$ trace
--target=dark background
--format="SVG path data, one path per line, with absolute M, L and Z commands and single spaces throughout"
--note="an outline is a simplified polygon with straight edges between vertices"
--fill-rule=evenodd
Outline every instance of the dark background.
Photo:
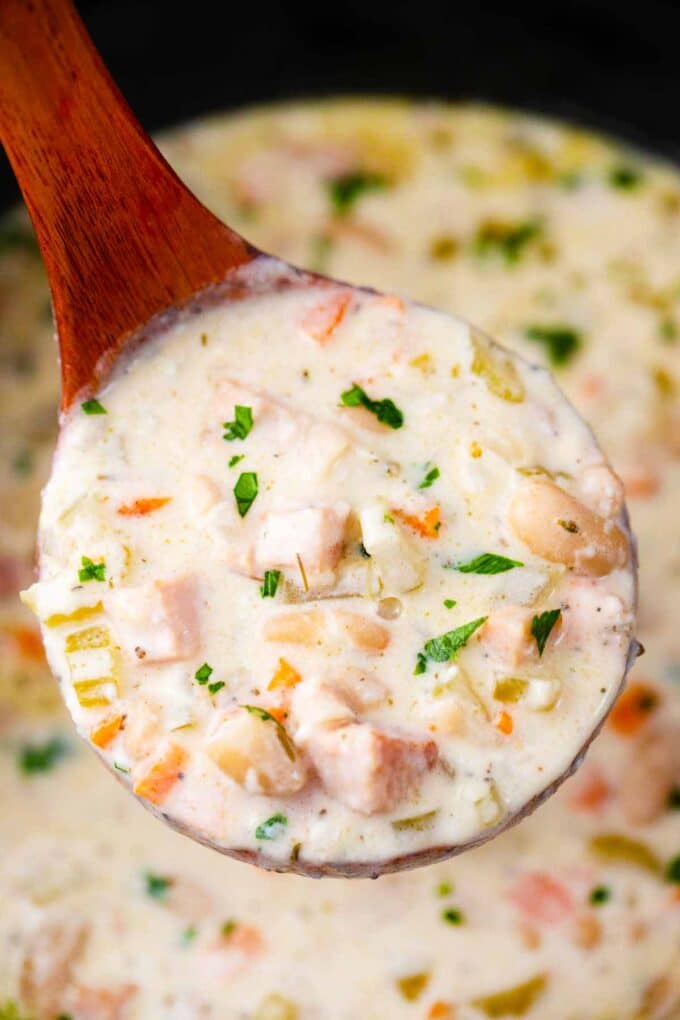
M 281 98 L 338 93 L 394 93 L 455 98 L 479 98 L 556 114 L 609 130 L 680 160 L 680 0 L 644 0 L 627 4 L 603 0 L 564 0 L 533 5 L 520 0 L 469 0 L 465 3 L 435 3 L 430 0 L 384 3 L 379 0 L 317 0 L 317 4 L 277 4 L 261 0 L 238 6 L 225 2 L 152 0 L 82 1 L 78 5 L 107 63 L 146 128 L 156 129 L 208 111 Z M 0 205 L 16 194 L 10 172 L 0 153 Z

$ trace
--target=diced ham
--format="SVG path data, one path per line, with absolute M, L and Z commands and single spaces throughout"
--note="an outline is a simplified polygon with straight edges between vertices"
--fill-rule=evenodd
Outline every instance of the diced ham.
M 625 631 L 626 625 L 631 619 L 631 615 L 626 613 L 622 600 L 615 594 L 604 591 L 602 583 L 583 577 L 573 577 L 568 580 L 565 590 L 560 638 L 567 646 L 578 647 L 583 643 L 584 637 L 596 626 L 599 630 L 608 632 L 610 637 L 621 631 L 621 641 L 629 641 Z
M 587 764 L 569 783 L 567 788 L 569 792 L 568 802 L 573 811 L 596 813 L 600 812 L 611 796 L 611 788 L 599 767 L 593 764 Z
M 134 784 L 133 791 L 136 795 L 157 805 L 163 803 L 177 782 L 182 778 L 183 770 L 187 761 L 187 753 L 181 746 L 167 741 L 162 747 L 159 753 L 151 761 L 145 762 L 134 771 Z
M 334 332 L 341 323 L 345 315 L 351 300 L 351 291 L 339 291 L 326 297 L 321 303 L 315 305 L 306 312 L 301 323 L 303 331 L 322 346 L 328 343 Z
M 135 587 L 119 588 L 106 595 L 106 607 L 111 615 L 119 639 L 124 650 L 131 658 L 148 663 L 159 663 L 185 660 L 197 655 L 199 648 L 199 628 L 196 600 L 195 582 L 190 576 L 176 579 L 155 581 Z
M 251 925 L 237 923 L 232 927 L 228 925 L 217 941 L 210 946 L 202 955 L 202 960 L 213 975 L 218 978 L 231 980 L 246 969 L 265 949 L 265 941 L 259 929 Z
M 295 794 L 304 786 L 307 778 L 307 771 L 304 760 L 280 723 L 260 711 L 238 707 L 216 719 L 207 740 L 205 751 L 223 772 L 237 783 L 250 791 L 283 796 Z
M 619 795 L 620 803 L 627 821 L 634 825 L 650 824 L 660 818 L 667 809 L 669 798 L 676 785 L 680 785 L 680 720 L 660 720 L 650 725 L 633 746 L 623 771 Z
M 518 666 L 535 657 L 537 650 L 535 641 L 531 634 L 531 625 L 534 614 L 534 610 L 513 605 L 502 608 L 490 614 L 480 633 L 480 644 L 506 665 L 512 667 Z
M 306 577 L 311 581 L 315 576 L 334 569 L 342 555 L 349 508 L 347 504 L 341 503 L 334 506 L 311 507 L 279 513 L 268 514 L 265 518 L 255 546 L 255 558 L 261 571 L 274 568 L 298 568 L 301 560 Z
M 572 915 L 575 906 L 572 894 L 567 886 L 546 872 L 537 871 L 526 873 L 520 877 L 508 894 L 511 901 L 529 920 L 549 924 L 560 923 Z
M 56 917 L 47 920 L 29 937 L 23 950 L 19 974 L 19 993 L 23 1005 L 39 1017 L 51 1018 L 59 1015 L 64 1007 L 64 998 L 71 982 L 74 968 L 84 949 L 88 934 L 88 926 L 80 920 Z
M 128 1014 L 128 1005 L 137 992 L 137 986 L 133 984 L 125 984 L 111 987 L 78 986 L 68 998 L 69 1016 L 73 1016 L 75 1020 L 123 1020 Z

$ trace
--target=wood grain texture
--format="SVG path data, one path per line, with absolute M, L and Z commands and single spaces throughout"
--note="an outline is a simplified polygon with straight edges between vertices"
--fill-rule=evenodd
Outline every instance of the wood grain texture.
M 180 181 L 139 124 L 108 73 L 70 0 L 0 0 L 0 137 L 21 186 L 47 267 L 61 358 L 63 411 L 95 387 L 101 373 L 130 338 L 150 319 L 170 307 L 184 305 L 194 293 L 224 279 L 228 272 L 259 254 L 248 243 L 209 212 Z

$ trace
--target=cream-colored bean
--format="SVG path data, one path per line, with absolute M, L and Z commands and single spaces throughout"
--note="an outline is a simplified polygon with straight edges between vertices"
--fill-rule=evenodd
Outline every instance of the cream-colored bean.
M 263 633 L 266 640 L 312 646 L 321 642 L 323 638 L 325 629 L 323 612 L 316 610 L 299 612 L 284 612 L 271 617 L 264 624 Z
M 356 648 L 368 652 L 378 652 L 384 650 L 389 643 L 390 637 L 389 631 L 383 626 L 358 613 L 342 610 L 338 610 L 330 614 L 334 623 Z
M 557 485 L 544 479 L 531 479 L 522 483 L 512 499 L 509 510 L 509 524 L 516 535 L 534 553 L 541 558 L 567 566 L 579 574 L 602 576 L 625 564 L 628 557 L 628 544 L 626 536 L 614 521 L 602 518 Z
M 389 631 L 381 625 L 360 614 L 343 610 L 338 610 L 326 613 L 316 610 L 280 613 L 266 621 L 263 630 L 265 640 L 313 646 L 335 636 L 347 639 L 354 647 L 367 652 L 379 652 L 386 648 L 390 639 Z

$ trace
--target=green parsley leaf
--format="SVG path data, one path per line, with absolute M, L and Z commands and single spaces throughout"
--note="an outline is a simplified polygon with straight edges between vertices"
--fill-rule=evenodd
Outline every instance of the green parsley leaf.
M 255 837 L 260 840 L 274 840 L 284 832 L 288 822 L 287 816 L 277 813 L 256 827 Z
M 457 603 L 456 600 L 455 600 L 448 598 L 443 601 L 443 605 L 449 610 L 455 607 Z
M 68 744 L 60 737 L 54 737 L 41 744 L 33 743 L 26 743 L 19 752 L 18 763 L 20 770 L 27 774 L 43 773 L 49 771 L 61 760 L 69 754 Z
M 517 263 L 530 243 L 538 239 L 542 231 L 541 225 L 536 221 L 525 221 L 517 223 L 506 223 L 493 220 L 489 220 L 480 225 L 473 240 L 473 252 L 477 257 L 486 258 L 494 256 L 503 258 L 508 265 Z
M 548 358 L 551 364 L 557 368 L 568 363 L 582 347 L 582 332 L 567 325 L 541 325 L 537 324 L 528 326 L 524 331 L 525 336 L 532 341 L 543 344 Z
M 212 696 L 216 694 L 220 690 L 225 687 L 225 681 L 215 681 L 217 682 L 210 683 L 207 688 L 210 695 Z
M 667 806 L 669 810 L 680 810 L 680 786 L 674 786 L 668 795 Z
M 94 580 L 100 582 L 104 582 L 106 578 L 106 567 L 104 561 L 96 563 L 86 556 L 82 556 L 81 561 L 82 565 L 78 572 L 79 581 L 83 583 Z
M 390 398 L 375 400 L 369 397 L 363 389 L 357 384 L 353 383 L 351 388 L 341 393 L 341 401 L 342 405 L 350 407 L 362 406 L 377 417 L 378 421 L 396 430 L 402 427 L 404 422 L 403 412 L 398 408 Z
M 182 933 L 182 943 L 186 946 L 190 945 L 194 942 L 198 935 L 198 931 L 195 925 L 189 925 Z
M 366 559 L 371 557 L 366 548 L 363 542 L 359 542 L 359 553 L 361 557 Z
M 281 572 L 278 570 L 266 570 L 263 583 L 260 587 L 260 591 L 262 598 L 273 597 L 275 596 L 281 577 Z
M 122 765 L 114 760 L 113 765 L 114 769 L 124 774 L 130 774 L 130 768 Z
M 81 403 L 81 408 L 86 415 L 102 415 L 107 414 L 107 411 L 101 403 L 95 398 L 91 398 L 86 401 Z
M 263 721 L 271 721 L 278 725 L 278 720 L 266 710 L 258 706 L 244 704 L 242 707 L 251 714 L 256 716 Z
M 195 678 L 198 683 L 202 685 L 206 684 L 213 672 L 212 667 L 206 662 L 201 665 L 195 674 Z
M 256 473 L 252 472 L 245 472 L 240 475 L 233 490 L 239 514 L 242 518 L 245 517 L 256 498 L 258 493 L 258 478 Z
M 388 186 L 387 178 L 382 174 L 359 171 L 353 171 L 328 180 L 326 186 L 331 203 L 336 213 L 341 216 L 347 215 L 352 209 L 360 197 L 366 193 L 372 191 L 385 190 Z
M 542 656 L 546 643 L 551 632 L 561 615 L 561 609 L 554 609 L 542 613 L 533 617 L 531 625 L 531 634 L 535 638 L 540 658 Z
M 593 888 L 589 896 L 589 900 L 590 904 L 595 906 L 605 904 L 611 897 L 612 893 L 609 887 L 603 885 L 599 885 Z
M 450 568 L 462 573 L 471 573 L 483 575 L 493 575 L 509 571 L 517 567 L 522 567 L 525 565 L 520 561 L 516 561 L 497 554 L 489 553 L 483 553 L 466 563 L 458 564 L 451 564 Z
M 173 884 L 173 879 L 146 871 L 144 875 L 146 893 L 152 898 L 160 901 L 164 900 L 169 889 Z
M 422 482 L 418 485 L 418 489 L 426 489 L 432 486 L 432 485 L 440 476 L 440 471 L 436 465 L 427 472 Z
M 436 888 L 436 895 L 441 898 L 445 898 L 453 893 L 453 884 L 447 881 L 442 881 Z
M 414 671 L 414 675 L 421 675 L 427 671 L 427 657 L 424 653 L 420 652 L 417 654 L 416 665 Z
M 665 877 L 667 881 L 676 884 L 680 884 L 680 854 L 670 860 L 666 866 Z
M 230 459 L 228 463 L 228 467 L 231 468 L 235 466 L 245 458 L 245 455 L 241 454 L 242 455 L 233 455 Z
M 643 174 L 641 170 L 633 166 L 622 164 L 612 167 L 609 171 L 607 176 L 608 182 L 611 186 L 620 190 L 631 191 L 639 187 L 643 180 Z
M 475 631 L 486 622 L 488 617 L 484 616 L 443 634 L 426 642 L 423 652 L 426 657 L 437 662 L 445 662 L 455 658 L 457 654 L 466 644 Z
M 223 427 L 225 430 L 223 437 L 226 441 L 244 440 L 248 435 L 252 429 L 254 422 L 251 406 L 236 405 L 234 408 L 234 420 L 229 422 L 224 422 Z
M 456 926 L 461 925 L 464 921 L 464 916 L 460 910 L 456 908 L 447 908 L 442 911 L 441 918 L 447 923 Z

